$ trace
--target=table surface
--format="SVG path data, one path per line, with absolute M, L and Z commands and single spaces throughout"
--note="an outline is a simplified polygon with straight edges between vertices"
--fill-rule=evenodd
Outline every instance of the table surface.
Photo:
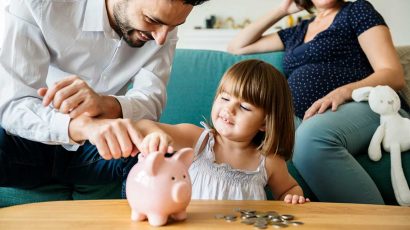
M 216 214 L 239 214 L 233 210 L 237 208 L 261 211 L 275 211 L 281 214 L 291 214 L 295 216 L 295 220 L 304 222 L 304 225 L 287 227 L 288 230 L 295 229 L 389 229 L 410 229 L 410 207 L 379 205 L 347 204 L 313 202 L 300 205 L 292 205 L 279 201 L 199 201 L 193 200 L 187 208 L 188 218 L 182 222 L 171 221 L 165 226 L 160 228 L 171 229 L 257 229 L 252 226 L 243 224 L 240 219 L 233 222 L 227 222 L 222 219 L 215 219 Z M 109 229 L 158 229 L 158 227 L 152 227 L 146 222 L 134 222 L 130 220 L 130 208 L 126 200 L 89 200 L 85 201 L 64 201 L 48 202 L 19 205 L 0 209 L 0 230 L 17 229 L 94 229 L 98 230 Z M 267 227 L 272 230 L 272 225 Z

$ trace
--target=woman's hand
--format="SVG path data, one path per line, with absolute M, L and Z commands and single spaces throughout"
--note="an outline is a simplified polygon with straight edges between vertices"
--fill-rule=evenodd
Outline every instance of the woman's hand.
M 299 12 L 303 10 L 302 8 L 298 7 L 294 1 L 292 0 L 283 0 L 279 7 L 279 9 L 287 15 Z
M 146 135 L 141 144 L 139 147 L 139 149 L 144 156 L 152 152 L 158 151 L 165 154 L 166 153 L 172 153 L 173 149 L 172 145 L 173 141 L 171 137 L 167 134 L 164 132 L 160 131 L 156 131 Z
M 284 199 L 285 202 L 289 204 L 302 204 L 308 202 L 310 202 L 310 199 L 309 198 L 305 198 L 304 196 L 297 195 L 287 194 Z
M 330 107 L 331 107 L 332 111 L 336 111 L 339 105 L 343 104 L 348 101 L 351 100 L 352 89 L 348 87 L 339 87 L 320 99 L 314 102 L 311 107 L 307 110 L 306 111 L 303 120 L 304 120 L 308 119 L 316 114 L 320 114 L 324 112 Z

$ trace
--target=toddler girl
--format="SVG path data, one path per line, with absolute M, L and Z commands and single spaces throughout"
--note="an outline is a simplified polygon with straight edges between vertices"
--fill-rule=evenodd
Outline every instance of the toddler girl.
M 212 127 L 202 122 L 204 128 L 189 124 L 168 125 L 147 120 L 138 121 L 137 126 L 144 138 L 138 147 L 142 154 L 147 154 L 154 151 L 168 152 L 185 147 L 193 147 L 195 156 L 194 161 L 189 170 L 192 182 L 192 199 L 251 200 L 261 200 L 266 199 L 264 187 L 268 184 L 276 199 L 295 204 L 310 201 L 304 198 L 302 189 L 288 172 L 286 161 L 291 157 L 294 141 L 294 130 L 292 101 L 287 82 L 281 73 L 269 64 L 259 60 L 245 60 L 234 65 L 227 70 L 220 82 L 213 104 L 211 114 Z

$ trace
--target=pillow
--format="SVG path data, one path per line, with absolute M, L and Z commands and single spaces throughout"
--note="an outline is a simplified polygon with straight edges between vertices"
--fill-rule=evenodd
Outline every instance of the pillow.
M 405 100 L 406 104 L 410 107 L 410 46 L 399 46 L 401 47 L 396 47 L 396 50 L 400 59 L 400 61 L 403 67 L 405 77 L 406 85 L 401 91 L 399 91 L 400 96 Z

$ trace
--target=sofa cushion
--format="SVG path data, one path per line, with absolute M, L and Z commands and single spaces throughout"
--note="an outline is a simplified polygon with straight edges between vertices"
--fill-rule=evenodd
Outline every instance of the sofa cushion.
M 404 100 L 408 106 L 409 108 L 410 106 L 410 46 L 399 46 L 401 47 L 396 47 L 397 52 L 400 59 L 400 61 L 403 67 L 405 77 L 406 85 L 399 93 L 400 95 Z
M 68 200 L 78 200 L 101 199 L 121 199 L 121 181 L 108 184 L 100 185 L 75 185 L 51 184 L 29 189 L 12 188 L 6 187 L 0 187 L 0 208 L 15 205 L 28 203 L 49 201 Z

